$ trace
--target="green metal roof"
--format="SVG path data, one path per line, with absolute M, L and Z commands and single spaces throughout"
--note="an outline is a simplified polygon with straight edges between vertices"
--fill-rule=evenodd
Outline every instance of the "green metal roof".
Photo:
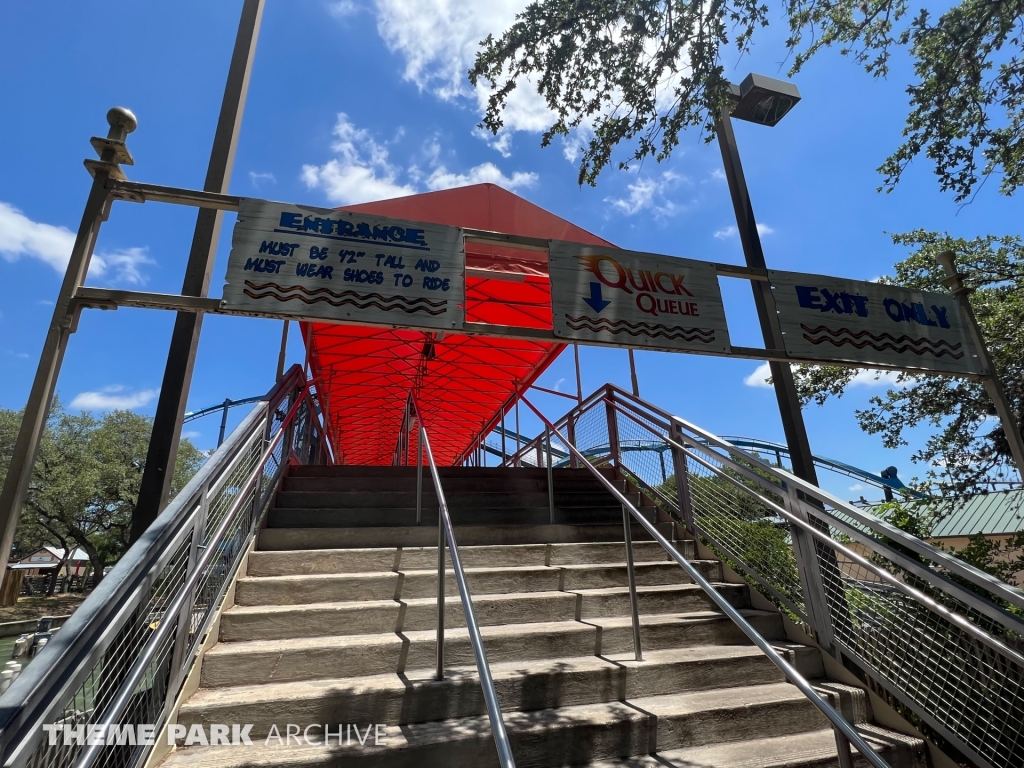
M 942 501 L 933 508 L 938 519 L 930 535 L 937 538 L 944 537 L 969 536 L 977 533 L 988 534 L 999 534 L 1016 533 L 1024 528 L 1024 489 L 1012 489 Z

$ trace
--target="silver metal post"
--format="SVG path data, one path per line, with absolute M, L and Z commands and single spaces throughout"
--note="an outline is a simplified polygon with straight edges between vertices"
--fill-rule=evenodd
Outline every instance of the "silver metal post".
M 167 502 L 179 444 L 182 420 L 186 407 L 204 313 L 177 312 L 138 498 L 132 517 L 130 540 L 133 544 L 156 518 Z M 228 190 L 264 4 L 264 0 L 244 0 L 203 191 L 225 194 Z M 205 297 L 209 289 L 224 211 L 202 207 L 198 213 L 181 292 L 184 296 Z
M 688 468 L 685 454 L 675 446 L 683 443 L 679 427 L 675 422 L 670 422 L 669 431 L 669 437 L 676 445 L 671 446 L 675 482 L 677 493 L 678 512 L 683 521 L 688 532 L 692 535 L 696 535 L 695 525 L 689 486 Z
M 506 413 L 503 405 L 500 412 L 501 414 L 501 436 L 502 458 L 502 466 L 504 466 L 507 460 L 506 437 Z
M 624 505 L 622 508 L 627 565 L 628 580 L 631 608 L 633 640 L 635 656 L 635 661 L 643 661 L 642 655 L 638 598 L 637 594 L 631 531 L 631 514 Z
M 107 135 L 108 143 L 101 151 L 99 164 L 93 164 L 94 178 L 84 209 L 63 282 L 56 302 L 7 472 L 0 498 L 0 575 L 5 572 L 24 499 L 33 472 L 37 449 L 47 421 L 53 395 L 70 335 L 77 328 L 77 314 L 72 304 L 74 295 L 84 281 L 101 224 L 109 215 L 110 199 L 105 186 L 112 173 L 119 174 L 118 162 L 130 163 L 130 157 L 124 144 L 126 137 L 138 126 L 134 115 L 126 109 L 115 107 L 106 114 L 110 128 Z
M 839 764 L 840 768 L 854 768 L 851 746 L 849 741 L 839 728 L 833 726 L 837 750 Z
M 974 290 L 964 284 L 962 274 L 958 272 L 953 251 L 944 251 L 936 256 L 936 261 L 943 267 L 946 277 L 942 282 L 951 289 L 951 293 L 957 300 L 965 317 L 976 351 L 986 371 L 984 382 L 985 389 L 995 408 L 1011 451 L 1012 456 L 1022 479 L 1024 479 L 1024 438 L 1008 397 L 1000 380 L 976 318 L 969 297 Z
M 417 475 L 416 479 L 417 491 L 416 518 L 416 525 L 422 524 L 422 500 L 423 476 L 422 472 L 423 456 L 423 425 L 420 423 L 418 431 L 418 444 Z
M 220 425 L 217 447 L 219 447 L 224 441 L 230 406 L 232 401 L 228 398 L 226 398 L 223 405 L 222 417 Z
M 574 343 L 573 345 L 576 377 L 577 397 L 578 405 L 582 405 L 583 401 L 581 375 L 580 368 L 579 345 Z
M 521 449 L 521 436 L 519 414 L 519 402 L 517 398 L 515 405 L 515 411 L 516 453 L 517 458 L 513 465 L 519 466 L 521 462 L 521 458 L 519 458 L 519 453 Z
M 439 507 L 438 512 L 438 586 L 437 609 L 436 658 L 436 680 L 444 680 L 444 635 L 445 613 L 445 546 L 446 540 L 444 524 L 444 510 Z
M 554 524 L 555 520 L 555 510 L 553 480 L 552 451 L 551 434 L 549 429 L 545 427 L 545 436 L 547 444 L 547 476 L 549 509 L 549 524 Z
M 639 391 L 635 360 L 634 351 L 632 348 L 628 348 L 628 353 L 631 379 L 632 391 L 633 397 L 639 397 Z

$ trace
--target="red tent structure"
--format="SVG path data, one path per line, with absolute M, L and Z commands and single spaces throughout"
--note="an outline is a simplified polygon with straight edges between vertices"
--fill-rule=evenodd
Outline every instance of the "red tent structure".
M 304 322 L 302 330 L 309 354 L 311 371 L 320 383 L 323 407 L 338 463 L 364 465 L 391 465 L 399 435 L 405 402 L 410 390 L 415 391 L 438 465 L 456 464 L 481 433 L 498 423 L 502 407 L 510 405 L 564 349 L 565 344 L 492 337 Z M 610 243 L 493 184 L 482 184 L 347 207 L 351 211 L 547 239 L 561 239 L 599 245 Z M 466 322 L 549 330 L 552 326 L 546 255 L 537 251 L 470 243 L 466 247 Z

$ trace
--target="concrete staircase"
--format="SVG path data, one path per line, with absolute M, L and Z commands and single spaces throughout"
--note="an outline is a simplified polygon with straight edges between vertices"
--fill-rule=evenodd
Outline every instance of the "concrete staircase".
M 801 768 L 836 765 L 835 741 L 826 720 L 712 604 L 638 525 L 633 533 L 645 661 L 634 662 L 620 507 L 586 470 L 555 470 L 555 523 L 550 524 L 545 470 L 446 468 L 440 471 L 517 766 Z M 446 579 L 446 680 L 435 680 L 437 510 L 432 492 L 424 503 L 422 525 L 415 526 L 415 476 L 407 468 L 295 467 L 286 481 L 219 626 L 219 641 L 202 658 L 200 688 L 181 706 L 177 721 L 184 725 L 249 724 L 254 747 L 181 746 L 164 761 L 166 768 L 267 766 L 498 766 L 454 577 Z M 895 768 L 925 766 L 923 743 L 872 725 L 866 694 L 860 690 L 825 681 L 818 651 L 787 642 L 779 615 L 749 608 L 747 587 L 723 582 L 718 561 L 695 560 L 692 540 L 675 544 L 808 677 L 875 743 Z M 288 724 L 356 724 L 342 745 L 284 744 Z M 382 724 L 380 745 L 364 733 L 370 724 Z M 622 481 L 615 481 L 639 503 L 645 501 Z M 320 742 L 323 730 L 312 729 L 308 738 Z M 281 737 L 265 741 L 275 725 Z

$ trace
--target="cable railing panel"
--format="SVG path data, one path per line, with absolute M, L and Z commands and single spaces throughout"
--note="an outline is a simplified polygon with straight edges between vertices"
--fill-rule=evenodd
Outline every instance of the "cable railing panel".
M 995 768 L 1020 768 L 1024 760 L 1024 593 L 911 535 L 692 424 L 609 384 L 554 423 L 545 421 L 545 432 L 523 446 L 507 463 L 517 465 L 545 445 L 545 433 L 555 429 L 556 440 L 573 442 L 572 461 L 580 465 L 614 464 L 618 472 L 695 535 L 763 595 L 813 632 L 825 649 L 849 663 L 911 721 L 979 765 Z
M 98 586 L 0 700 L 0 749 L 4 768 L 87 768 L 91 766 L 130 768 L 143 764 L 152 745 L 118 746 L 46 740 L 43 725 L 58 725 L 84 730 L 124 722 L 152 724 L 157 738 L 194 663 L 196 650 L 213 621 L 289 460 L 309 463 L 331 457 L 310 388 L 297 365 L 259 403 Z

